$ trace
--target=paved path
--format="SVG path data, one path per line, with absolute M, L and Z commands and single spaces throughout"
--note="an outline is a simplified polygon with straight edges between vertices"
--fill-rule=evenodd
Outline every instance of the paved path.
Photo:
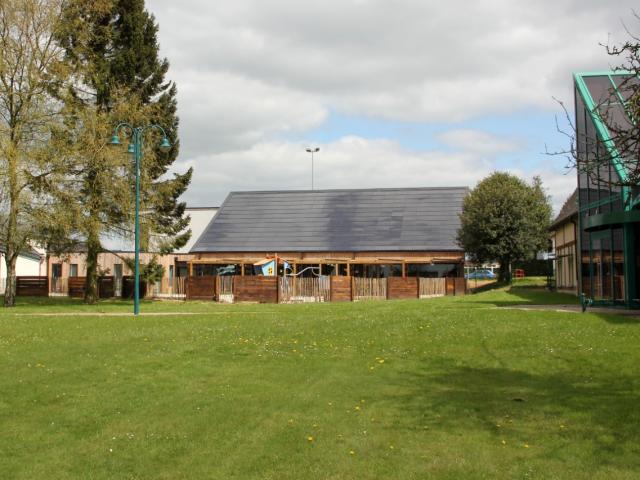
M 573 304 L 557 305 L 525 305 L 516 305 L 498 308 L 506 308 L 522 310 L 554 311 L 563 312 L 582 313 L 582 309 L 580 305 Z M 587 313 L 596 313 L 613 314 L 627 316 L 640 316 L 640 310 L 636 310 L 620 308 L 600 307 L 587 307 Z
M 52 312 L 47 313 L 14 313 L 15 316 L 35 316 L 39 317 L 62 316 L 107 316 L 120 317 L 135 316 L 130 312 Z M 211 315 L 254 314 L 261 314 L 276 313 L 274 312 L 239 311 L 227 311 L 225 312 L 141 312 L 138 316 L 170 316 L 193 315 Z

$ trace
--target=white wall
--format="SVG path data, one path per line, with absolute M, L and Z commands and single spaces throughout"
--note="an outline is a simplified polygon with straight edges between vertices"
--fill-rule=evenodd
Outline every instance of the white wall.
M 200 237 L 212 219 L 219 209 L 218 207 L 211 207 L 209 208 L 186 208 L 186 213 L 191 216 L 190 228 L 192 232 L 191 238 L 190 239 L 185 246 L 173 253 L 189 253 L 191 249 Z
M 46 275 L 46 264 L 43 258 L 41 261 L 23 256 L 19 256 L 16 265 L 16 276 L 42 276 Z M 4 292 L 4 285 L 7 272 L 4 254 L 0 253 L 0 289 Z

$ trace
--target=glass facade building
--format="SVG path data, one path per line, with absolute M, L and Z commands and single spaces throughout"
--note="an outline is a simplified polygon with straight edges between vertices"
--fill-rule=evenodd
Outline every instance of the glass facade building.
M 640 307 L 639 275 L 640 253 L 635 240 L 640 238 L 640 204 L 637 197 L 637 189 L 630 180 L 636 173 L 627 171 L 634 162 L 622 158 L 626 149 L 617 143 L 621 137 L 620 132 L 629 122 L 626 110 L 629 89 L 621 87 L 637 81 L 624 72 L 575 73 L 576 150 L 578 178 L 578 250 L 579 292 L 595 304 Z

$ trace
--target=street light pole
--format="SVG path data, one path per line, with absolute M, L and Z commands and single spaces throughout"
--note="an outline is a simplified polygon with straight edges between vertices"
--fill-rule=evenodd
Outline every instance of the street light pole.
M 140 223 L 139 219 L 140 211 L 140 169 L 142 157 L 143 134 L 147 131 L 155 129 L 160 131 L 163 136 L 160 146 L 161 151 L 168 151 L 171 147 L 166 134 L 163 128 L 155 124 L 139 127 L 135 127 L 125 122 L 116 126 L 110 144 L 115 146 L 120 145 L 120 139 L 118 133 L 123 130 L 130 138 L 132 143 L 127 150 L 134 155 L 135 180 L 135 215 L 134 240 L 134 315 L 138 315 L 140 310 L 139 287 L 139 281 L 140 271 L 139 262 L 140 240 Z
M 311 153 L 311 190 L 314 190 L 314 153 L 316 153 L 320 150 L 319 147 L 317 147 L 313 149 L 309 148 L 306 148 L 306 152 Z

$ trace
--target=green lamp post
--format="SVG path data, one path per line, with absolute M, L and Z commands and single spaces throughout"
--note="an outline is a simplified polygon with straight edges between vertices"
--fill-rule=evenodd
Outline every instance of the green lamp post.
M 171 147 L 165 131 L 162 127 L 154 124 L 140 127 L 135 127 L 125 122 L 116 126 L 110 144 L 116 146 L 121 145 L 119 134 L 122 130 L 126 136 L 130 137 L 131 141 L 128 147 L 128 152 L 134 154 L 135 166 L 135 248 L 134 289 L 134 315 L 138 315 L 140 310 L 139 301 L 139 278 L 140 224 L 139 220 L 140 200 L 140 168 L 142 157 L 143 136 L 145 132 L 156 129 L 162 133 L 162 139 L 159 146 L 162 151 L 168 151 Z

